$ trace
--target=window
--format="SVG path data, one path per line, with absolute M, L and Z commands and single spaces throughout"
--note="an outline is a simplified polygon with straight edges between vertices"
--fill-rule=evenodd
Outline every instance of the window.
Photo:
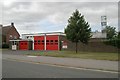
M 14 45 L 14 41 L 13 40 L 12 45 Z
M 36 40 L 33 42 L 38 42 Z
M 9 35 L 10 38 L 12 38 L 12 35 Z
M 53 40 L 50 40 L 50 42 L 53 42 Z
M 15 41 L 14 45 L 16 45 L 18 43 Z
M 14 41 L 13 40 L 12 45 L 17 45 L 17 43 L 18 42 Z
M 45 41 L 48 42 L 49 42 L 49 40 Z
M 40 40 L 38 40 L 38 43 L 40 43 Z
M 44 42 L 44 40 L 41 41 Z
M 14 39 L 17 39 L 16 35 L 15 37 L 14 35 Z
M 55 42 L 58 42 L 58 40 L 55 40 Z

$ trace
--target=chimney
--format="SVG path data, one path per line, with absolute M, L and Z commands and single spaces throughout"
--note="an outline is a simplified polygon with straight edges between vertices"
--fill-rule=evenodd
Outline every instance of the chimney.
M 13 21 L 11 24 L 12 28 L 14 25 Z

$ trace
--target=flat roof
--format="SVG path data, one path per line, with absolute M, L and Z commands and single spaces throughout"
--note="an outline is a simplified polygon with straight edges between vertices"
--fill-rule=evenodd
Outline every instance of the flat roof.
M 21 35 L 29 35 L 33 36 L 44 35 L 65 35 L 65 33 L 61 32 L 48 32 L 46 33 L 36 33 L 24 34 Z
M 48 32 L 44 33 L 31 33 L 28 35 L 39 34 L 49 34 L 58 33 L 65 34 L 62 32 Z
M 23 39 L 19 40 L 8 40 L 11 41 L 31 41 L 33 40 L 26 39 Z

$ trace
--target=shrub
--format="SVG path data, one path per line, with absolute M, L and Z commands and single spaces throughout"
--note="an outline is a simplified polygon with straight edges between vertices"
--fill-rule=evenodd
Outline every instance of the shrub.
M 2 44 L 2 48 L 9 48 L 9 44 Z
M 107 40 L 104 42 L 106 45 L 110 45 L 114 46 L 118 48 L 120 48 L 120 39 L 110 39 L 112 40 Z

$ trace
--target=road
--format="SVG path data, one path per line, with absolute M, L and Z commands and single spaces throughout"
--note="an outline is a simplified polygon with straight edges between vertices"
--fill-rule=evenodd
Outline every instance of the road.
M 27 62 L 18 61 L 7 59 L 3 59 L 3 63 L 2 67 L 3 67 L 2 71 L 3 69 L 2 74 L 3 78 L 117 78 L 118 76 L 118 74 L 116 73 L 105 72 L 99 71 L 84 70 L 80 69 L 76 69 L 64 67 L 50 66 L 52 65 L 39 64 Z
M 3 53 L 2 58 L 5 59 L 9 59 L 7 58 L 12 59 L 25 61 L 32 62 L 40 63 L 49 64 L 62 65 L 72 67 L 82 68 L 93 69 L 101 70 L 114 71 L 118 71 L 118 61 L 114 61 L 100 60 L 88 59 L 72 58 L 67 58 L 57 57 L 41 56 L 36 56 L 32 57 L 28 55 L 24 55 L 27 53 L 34 54 L 34 53 L 38 53 L 39 52 L 40 54 L 40 51 L 19 51 L 21 50 L 14 51 L 8 50 L 4 50 Z

